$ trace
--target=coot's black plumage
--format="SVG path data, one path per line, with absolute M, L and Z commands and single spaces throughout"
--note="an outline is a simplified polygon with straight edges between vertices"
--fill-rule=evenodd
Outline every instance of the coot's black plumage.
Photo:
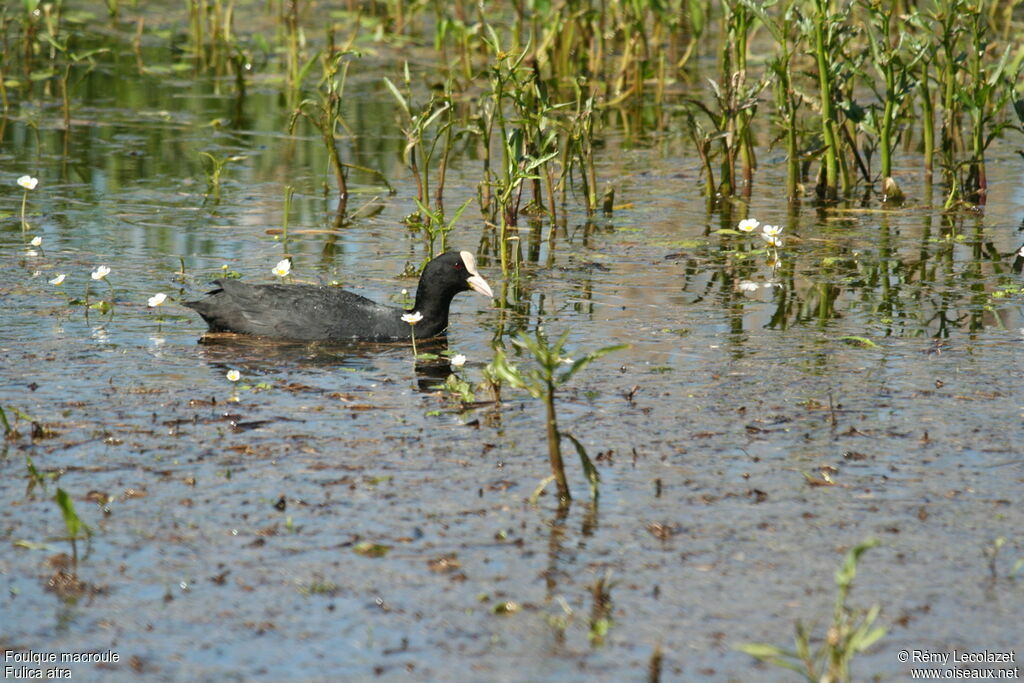
M 442 335 L 447 327 L 450 303 L 456 294 L 470 289 L 493 298 L 491 287 L 477 271 L 474 255 L 467 251 L 443 253 L 428 263 L 421 275 L 413 308 L 409 310 L 378 304 L 362 296 L 334 287 L 305 285 L 249 284 L 233 279 L 216 280 L 217 289 L 213 290 L 203 299 L 184 303 L 201 314 L 211 331 L 243 333 L 275 338 L 306 341 L 349 340 L 384 341 L 410 339 L 410 324 L 402 319 L 402 315 L 419 313 L 423 316 L 415 326 L 415 336 L 422 339 Z

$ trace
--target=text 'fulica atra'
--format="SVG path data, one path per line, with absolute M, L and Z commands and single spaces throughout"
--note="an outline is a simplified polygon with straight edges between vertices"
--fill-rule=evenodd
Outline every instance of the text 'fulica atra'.
M 215 280 L 217 287 L 203 299 L 183 304 L 199 312 L 214 332 L 235 332 L 275 338 L 306 341 L 347 340 L 384 341 L 410 339 L 411 326 L 401 318 L 408 313 L 419 313 L 423 316 L 415 326 L 415 337 L 423 339 L 442 335 L 447 327 L 450 303 L 456 294 L 471 289 L 488 297 L 494 297 L 490 286 L 478 272 L 473 254 L 467 251 L 445 253 L 430 261 L 422 272 L 417 289 L 415 303 L 411 310 L 378 304 L 362 296 L 335 287 L 306 285 L 250 284 L 234 279 Z

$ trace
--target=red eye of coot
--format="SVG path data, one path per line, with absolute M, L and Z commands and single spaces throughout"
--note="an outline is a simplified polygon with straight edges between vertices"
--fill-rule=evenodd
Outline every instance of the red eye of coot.
M 463 264 L 461 262 L 457 262 L 454 267 L 456 268 L 454 269 L 460 270 L 463 268 Z

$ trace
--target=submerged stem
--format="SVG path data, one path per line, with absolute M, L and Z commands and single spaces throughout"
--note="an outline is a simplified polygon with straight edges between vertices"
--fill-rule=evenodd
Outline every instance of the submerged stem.
M 571 501 L 571 495 L 566 478 L 560 445 L 560 436 L 557 425 L 557 420 L 554 403 L 555 386 L 550 379 L 547 383 L 547 391 L 545 395 L 545 400 L 547 412 L 547 433 L 549 449 L 549 457 L 553 475 L 557 486 L 560 501 Z

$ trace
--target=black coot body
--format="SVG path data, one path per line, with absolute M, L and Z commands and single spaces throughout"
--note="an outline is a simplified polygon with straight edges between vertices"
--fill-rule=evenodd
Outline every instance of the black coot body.
M 474 255 L 467 251 L 443 253 L 428 263 L 420 277 L 414 307 L 410 310 L 378 304 L 362 296 L 334 287 L 306 285 L 249 284 L 233 279 L 216 280 L 217 289 L 213 290 L 203 299 L 183 304 L 198 312 L 208 324 L 211 331 L 242 333 L 274 338 L 306 341 L 351 340 L 380 341 L 407 340 L 411 335 L 411 325 L 402 319 L 402 315 L 419 313 L 423 316 L 415 326 L 415 334 L 420 340 L 441 335 L 447 328 L 450 303 L 456 294 L 471 289 L 489 297 L 494 297 L 490 287 L 477 271 Z

